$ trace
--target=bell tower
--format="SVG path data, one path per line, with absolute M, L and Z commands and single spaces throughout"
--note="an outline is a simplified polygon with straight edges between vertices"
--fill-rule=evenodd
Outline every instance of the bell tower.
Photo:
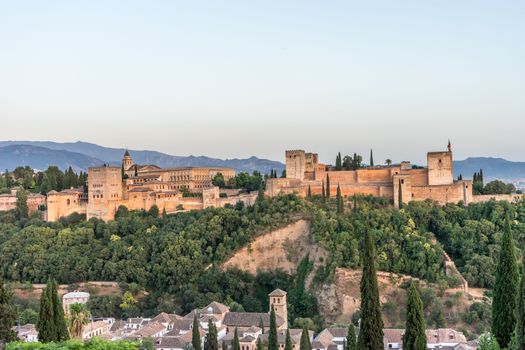
M 129 170 L 129 169 L 134 163 L 134 162 L 131 157 L 128 150 L 126 149 L 122 162 L 122 163 L 124 170 L 125 171 Z
M 287 293 L 281 289 L 277 289 L 269 294 L 270 311 L 273 305 L 273 307 L 276 315 L 283 319 L 284 322 L 283 325 L 286 329 L 288 326 L 287 311 L 287 301 L 286 297 Z

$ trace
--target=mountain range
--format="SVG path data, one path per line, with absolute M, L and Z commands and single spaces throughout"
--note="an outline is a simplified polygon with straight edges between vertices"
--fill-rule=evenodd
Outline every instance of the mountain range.
M 85 171 L 88 167 L 101 165 L 106 163 L 120 166 L 125 148 L 111 148 L 81 141 L 68 143 L 62 143 L 47 141 L 0 141 L 0 169 L 7 169 L 11 170 L 20 165 L 28 165 L 39 170 L 45 169 L 50 165 L 55 165 L 62 169 L 70 166 L 76 171 L 81 170 Z M 190 167 L 207 166 L 230 167 L 240 171 L 252 172 L 255 170 L 265 174 L 274 168 L 279 173 L 286 167 L 281 162 L 259 158 L 254 156 L 244 159 L 220 159 L 203 156 L 175 156 L 155 151 L 143 150 L 129 150 L 131 157 L 139 164 L 153 164 L 163 167 Z M 513 162 L 501 158 L 483 157 L 470 157 L 464 160 L 454 161 L 454 177 L 462 175 L 464 179 L 470 179 L 474 173 L 483 168 L 484 180 L 498 179 L 518 184 L 525 183 L 525 162 Z
M 70 166 L 76 171 L 81 170 L 85 171 L 88 167 L 100 165 L 106 163 L 120 166 L 125 150 L 124 148 L 111 148 L 85 142 L 62 143 L 46 141 L 0 141 L 0 169 L 7 169 L 11 170 L 20 165 L 28 165 L 39 170 L 45 169 L 50 165 L 55 165 L 62 169 Z M 209 166 L 234 168 L 237 172 L 244 171 L 248 172 L 259 171 L 264 174 L 269 173 L 271 169 L 276 169 L 280 173 L 284 168 L 284 164 L 279 162 L 260 158 L 254 156 L 244 159 L 220 159 L 203 156 L 175 156 L 155 151 L 141 150 L 129 150 L 131 157 L 139 164 L 154 164 L 164 168 L 171 167 L 190 167 Z

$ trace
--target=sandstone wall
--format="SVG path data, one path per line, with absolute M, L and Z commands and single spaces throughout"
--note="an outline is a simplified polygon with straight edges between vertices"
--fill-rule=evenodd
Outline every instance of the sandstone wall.
M 472 198 L 472 202 L 476 203 L 489 201 L 492 200 L 500 201 L 515 202 L 525 198 L 525 195 L 521 194 L 501 194 L 497 195 L 474 195 Z
M 450 185 L 432 186 L 412 186 L 412 196 L 411 200 L 419 201 L 429 199 L 436 201 L 442 205 L 448 203 L 458 203 L 460 200 L 468 204 L 471 199 L 469 192 L 471 193 L 471 181 L 458 181 Z

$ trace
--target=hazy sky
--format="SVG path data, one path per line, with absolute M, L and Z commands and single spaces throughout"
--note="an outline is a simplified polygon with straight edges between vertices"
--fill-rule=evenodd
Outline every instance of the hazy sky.
M 450 137 L 457 159 L 478 155 L 497 156 L 525 161 L 525 1 L 463 0 L 439 1 L 329 1 L 244 0 L 236 1 L 130 1 L 18 1 L 0 0 L 0 139 L 70 141 L 83 140 L 108 146 L 158 150 L 177 155 L 202 154 L 225 158 L 259 156 L 283 161 L 285 149 L 301 148 L 318 152 L 322 161 L 333 161 L 336 152 L 367 154 L 373 147 L 376 163 L 385 159 L 423 161 L 426 151 L 444 149 Z

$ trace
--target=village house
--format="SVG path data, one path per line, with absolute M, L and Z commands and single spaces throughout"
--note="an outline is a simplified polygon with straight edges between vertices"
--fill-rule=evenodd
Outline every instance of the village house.
M 70 306 L 77 303 L 81 304 L 85 304 L 89 301 L 90 295 L 89 293 L 85 292 L 74 291 L 74 292 L 67 293 L 63 295 L 62 300 L 63 307 L 64 311 L 64 313 L 67 317 L 70 313 Z
M 102 321 L 97 321 L 89 323 L 88 324 L 84 326 L 82 337 L 83 340 L 88 340 L 94 337 L 100 337 L 104 335 L 109 333 L 111 328 L 111 323 L 107 321 L 104 321 L 100 320 Z

